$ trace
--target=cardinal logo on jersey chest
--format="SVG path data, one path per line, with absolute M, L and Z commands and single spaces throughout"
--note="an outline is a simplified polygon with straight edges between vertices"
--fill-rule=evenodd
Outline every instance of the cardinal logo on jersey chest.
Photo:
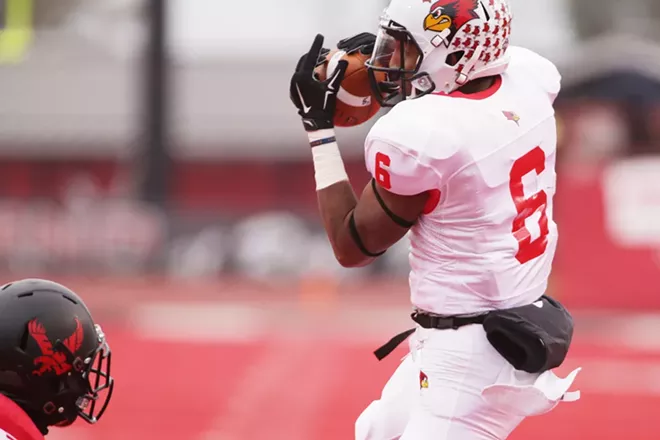
M 507 119 L 508 120 L 516 123 L 516 125 L 520 126 L 520 123 L 521 119 L 515 112 L 509 111 L 502 111 L 503 114 Z

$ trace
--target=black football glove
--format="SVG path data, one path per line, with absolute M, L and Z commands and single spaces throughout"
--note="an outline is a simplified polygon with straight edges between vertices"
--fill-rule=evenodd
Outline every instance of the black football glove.
M 315 67 L 318 67 L 324 64 L 328 61 L 327 58 L 328 54 L 332 51 L 329 50 L 331 49 L 323 48 L 321 50 L 318 58 Z
M 325 81 L 319 81 L 315 76 L 314 71 L 322 54 L 324 38 L 321 34 L 317 35 L 309 52 L 301 58 L 292 77 L 290 85 L 290 98 L 299 111 L 298 113 L 302 118 L 305 129 L 309 132 L 334 127 L 333 121 L 336 105 L 336 96 L 348 65 L 346 60 L 339 61 L 337 68 Z
M 364 55 L 371 55 L 373 52 L 376 40 L 376 35 L 370 33 L 364 32 L 349 38 L 343 39 L 337 44 L 337 48 L 350 54 L 358 51 Z

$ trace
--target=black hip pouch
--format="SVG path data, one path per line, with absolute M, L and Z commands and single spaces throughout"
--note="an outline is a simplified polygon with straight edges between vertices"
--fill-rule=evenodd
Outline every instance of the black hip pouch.
M 508 309 L 491 311 L 484 318 L 483 325 L 490 343 L 508 362 L 517 369 L 531 373 L 540 373 L 560 366 L 566 358 L 572 340 L 574 328 L 573 318 L 560 302 L 544 295 L 537 301 L 529 305 Z
M 532 304 L 509 309 L 491 311 L 485 314 L 473 317 L 452 317 L 442 318 L 416 312 L 412 316 L 413 320 L 424 328 L 433 328 L 441 330 L 457 329 L 466 325 L 482 324 L 490 343 L 515 369 L 533 373 L 541 373 L 560 366 L 565 359 L 571 344 L 574 328 L 573 317 L 557 300 L 544 296 Z M 416 330 L 411 329 L 397 335 L 373 353 L 380 360 L 384 359 Z

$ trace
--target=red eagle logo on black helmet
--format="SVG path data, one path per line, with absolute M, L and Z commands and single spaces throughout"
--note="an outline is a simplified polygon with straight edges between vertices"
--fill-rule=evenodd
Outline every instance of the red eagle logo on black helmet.
M 34 359 L 35 369 L 33 372 L 34 375 L 40 376 L 48 372 L 54 372 L 57 376 L 62 375 L 70 371 L 73 367 L 67 358 L 67 354 L 62 351 L 57 351 L 48 337 L 45 327 L 36 318 L 28 323 L 28 329 L 29 333 L 38 345 L 43 355 Z M 72 335 L 71 335 L 63 341 L 64 346 L 74 355 L 82 346 L 84 334 L 82 325 L 79 319 L 74 317 L 76 327 Z
M 478 0 L 437 0 L 432 5 L 429 12 L 424 21 L 424 30 L 436 32 L 447 35 L 444 40 L 450 41 L 459 29 L 461 29 L 465 24 L 474 19 L 479 18 L 476 12 L 478 5 Z M 432 0 L 424 0 L 429 2 Z

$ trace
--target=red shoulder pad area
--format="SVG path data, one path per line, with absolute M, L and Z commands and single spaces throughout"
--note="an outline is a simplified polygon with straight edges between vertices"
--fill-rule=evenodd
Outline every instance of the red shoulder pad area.
M 15 403 L 4 395 L 0 395 L 0 440 L 44 440 L 44 437 L 29 416 Z

